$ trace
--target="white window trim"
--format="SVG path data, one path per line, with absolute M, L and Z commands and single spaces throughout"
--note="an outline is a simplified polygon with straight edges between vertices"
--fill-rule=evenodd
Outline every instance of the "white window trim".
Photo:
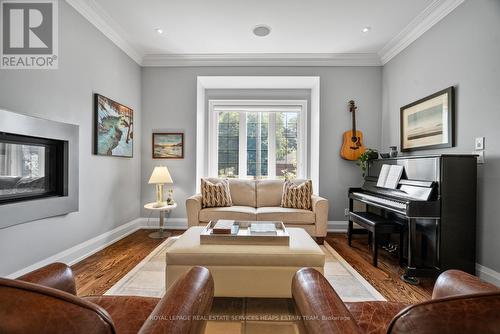
M 193 189 L 191 191 L 199 192 L 201 184 L 201 178 L 208 175 L 207 164 L 207 127 L 208 123 L 207 116 L 208 112 L 207 110 L 206 91 L 210 89 L 305 89 L 310 91 L 310 113 L 309 117 L 310 125 L 309 129 L 310 133 L 310 143 L 309 147 L 310 153 L 310 173 L 309 177 L 312 181 L 314 194 L 319 194 L 321 189 L 319 180 L 320 172 L 319 160 L 320 152 L 320 99 L 321 81 L 319 76 L 197 76 L 196 111 L 196 175 Z
M 241 176 L 246 176 L 247 172 L 247 168 L 246 164 L 247 160 L 246 156 L 247 146 L 247 128 L 248 127 L 244 126 L 239 128 L 239 155 L 238 153 L 239 161 L 239 165 L 238 163 L 239 169 L 238 174 L 241 178 Z M 239 124 L 246 124 L 246 115 L 244 112 L 240 112 L 239 116 Z M 215 161 L 214 166 L 216 169 L 214 176 L 217 177 L 218 175 L 218 153 L 215 154 L 217 161 Z M 215 150 L 216 153 L 219 146 L 217 142 L 217 146 L 208 148 Z M 216 130 L 215 132 L 215 137 L 218 138 Z M 215 111 L 214 114 L 218 114 Z M 210 134 L 210 129 L 209 132 Z
M 240 112 L 240 124 L 246 123 L 245 113 L 263 111 L 270 113 L 269 126 L 269 143 L 274 143 L 274 130 L 275 122 L 271 122 L 275 112 L 295 111 L 299 113 L 299 124 L 297 136 L 297 153 L 298 157 L 297 166 L 297 176 L 300 178 L 307 178 L 309 174 L 308 165 L 308 137 L 307 132 L 308 124 L 308 115 L 307 100 L 209 100 L 209 113 L 208 117 L 209 121 L 208 134 L 208 176 L 214 177 L 218 177 L 218 112 L 225 111 Z M 239 164 L 239 177 L 243 178 L 247 177 L 246 160 L 247 151 L 246 146 L 246 126 L 240 127 Z M 275 161 L 276 154 L 274 144 L 268 148 L 268 161 Z M 271 163 L 268 163 L 268 178 L 276 177 L 275 172 L 275 168 L 271 168 Z
M 275 113 L 270 113 L 269 115 L 268 136 L 268 143 L 275 143 L 276 138 L 275 133 L 276 129 L 275 125 Z M 276 161 L 276 150 L 274 144 L 271 150 L 271 148 L 268 149 L 268 176 L 270 178 L 275 178 L 276 176 L 276 168 L 272 168 L 272 166 L 269 162 L 270 161 Z M 307 136 L 306 139 L 307 141 Z

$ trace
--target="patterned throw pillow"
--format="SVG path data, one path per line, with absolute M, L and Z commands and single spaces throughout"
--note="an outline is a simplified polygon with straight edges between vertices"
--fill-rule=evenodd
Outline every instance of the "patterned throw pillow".
M 228 180 L 222 180 L 217 183 L 213 183 L 208 181 L 201 178 L 202 208 L 215 207 L 225 207 L 232 206 L 232 201 L 229 188 L 229 184 Z
M 282 196 L 281 207 L 288 208 L 294 208 L 298 209 L 311 210 L 312 206 L 311 195 L 312 197 L 312 181 L 308 180 L 298 185 L 292 182 L 293 181 L 286 180 L 283 187 L 283 192 Z

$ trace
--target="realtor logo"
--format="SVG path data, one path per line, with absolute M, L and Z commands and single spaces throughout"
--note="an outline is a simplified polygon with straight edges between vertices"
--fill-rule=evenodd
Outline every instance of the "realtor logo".
M 1 38 L 1 58 L 0 67 L 3 69 L 57 69 L 58 65 L 58 31 L 57 0 L 33 0 L 29 1 L 21 0 L 0 0 Z

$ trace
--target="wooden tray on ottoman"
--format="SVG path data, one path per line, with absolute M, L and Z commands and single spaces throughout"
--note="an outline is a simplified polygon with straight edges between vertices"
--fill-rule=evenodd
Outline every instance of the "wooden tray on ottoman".
M 225 245 L 261 245 L 284 246 L 289 246 L 289 234 L 285 226 L 282 222 L 274 221 L 235 221 L 233 225 L 237 225 L 237 234 L 216 234 L 212 233 L 212 230 L 217 221 L 210 221 L 200 235 L 200 244 Z M 267 235 L 251 234 L 250 229 L 250 224 L 260 223 L 275 224 L 277 235 Z

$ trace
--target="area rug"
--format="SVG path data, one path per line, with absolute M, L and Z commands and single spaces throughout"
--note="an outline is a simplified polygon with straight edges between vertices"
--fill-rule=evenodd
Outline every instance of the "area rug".
M 154 297 L 160 297 L 164 295 L 165 291 L 165 252 L 175 241 L 179 237 L 170 237 L 154 250 L 104 294 L 109 295 L 130 295 Z M 321 248 L 325 254 L 326 260 L 324 270 L 324 275 L 344 302 L 359 301 L 383 301 L 386 299 L 372 286 L 351 266 L 329 245 L 326 242 Z

